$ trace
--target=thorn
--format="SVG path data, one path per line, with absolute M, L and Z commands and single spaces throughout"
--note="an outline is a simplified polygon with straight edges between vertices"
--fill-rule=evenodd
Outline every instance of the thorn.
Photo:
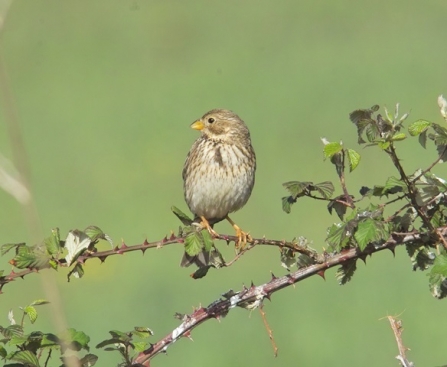
M 141 250 L 143 255 L 144 255 L 146 250 L 148 249 L 146 248 L 142 248 Z
M 118 246 L 114 246 L 116 247 L 114 248 L 113 251 L 118 252 L 119 250 Z
M 277 279 L 277 277 L 273 274 L 275 273 L 271 272 L 271 278 L 272 276 L 271 281 L 271 282 Z
M 169 240 L 173 240 L 177 238 L 176 237 L 173 231 L 171 231 L 171 235 L 169 239 Z
M 162 242 L 161 240 L 162 244 L 166 243 L 168 240 L 166 235 L 162 240 Z
M 143 245 L 146 246 L 150 245 L 149 244 L 148 240 L 147 242 L 147 237 L 144 241 Z
M 267 293 L 263 296 L 266 298 L 270 301 L 271 301 L 271 293 Z
M 365 263 L 366 266 L 366 262 L 367 254 L 362 254 L 360 256 L 359 254 L 359 258 Z
M 128 247 L 124 242 L 120 248 L 120 250 L 124 250 L 128 248 Z
M 252 290 L 252 289 L 256 288 L 252 280 L 251 283 L 250 290 Z
M 395 257 L 395 246 L 390 247 L 388 249 L 392 252 L 394 257 Z
M 108 256 L 101 256 L 99 257 L 98 257 L 102 264 L 103 263 L 104 263 L 107 257 Z
M 317 273 L 317 274 L 323 278 L 325 281 L 325 270 L 322 270 Z

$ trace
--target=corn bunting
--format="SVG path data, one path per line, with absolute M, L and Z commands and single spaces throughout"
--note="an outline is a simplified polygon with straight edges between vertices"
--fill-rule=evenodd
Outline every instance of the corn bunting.
M 213 235 L 218 235 L 212 228 L 214 224 L 225 219 L 229 221 L 235 230 L 238 238 L 237 247 L 241 248 L 246 244 L 248 233 L 244 232 L 229 218 L 228 214 L 237 211 L 245 205 L 251 194 L 255 180 L 256 160 L 255 153 L 251 144 L 250 133 L 244 122 L 233 111 L 222 109 L 215 109 L 208 112 L 192 124 L 192 128 L 201 131 L 201 135 L 194 143 L 187 156 L 183 169 L 184 191 L 185 200 L 196 220 Z

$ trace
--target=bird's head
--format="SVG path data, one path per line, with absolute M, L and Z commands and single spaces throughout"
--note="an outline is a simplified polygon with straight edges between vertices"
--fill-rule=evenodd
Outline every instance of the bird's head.
M 202 135 L 207 138 L 226 142 L 230 143 L 239 140 L 250 140 L 250 136 L 248 128 L 240 117 L 232 111 L 224 109 L 213 109 L 205 114 L 191 125 L 191 128 L 201 131 Z

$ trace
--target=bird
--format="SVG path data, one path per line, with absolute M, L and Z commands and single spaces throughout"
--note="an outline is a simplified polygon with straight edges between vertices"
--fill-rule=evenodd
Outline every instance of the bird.
M 200 131 L 201 135 L 193 144 L 186 158 L 182 172 L 184 193 L 185 200 L 189 208 L 202 228 L 206 228 L 213 237 L 219 236 L 213 229 L 214 224 L 226 219 L 233 227 L 237 235 L 236 249 L 243 249 L 250 235 L 242 230 L 234 221 L 230 219 L 229 214 L 241 209 L 247 202 L 251 195 L 255 183 L 256 157 L 251 141 L 249 129 L 243 120 L 233 111 L 225 109 L 213 109 L 191 124 L 191 128 Z

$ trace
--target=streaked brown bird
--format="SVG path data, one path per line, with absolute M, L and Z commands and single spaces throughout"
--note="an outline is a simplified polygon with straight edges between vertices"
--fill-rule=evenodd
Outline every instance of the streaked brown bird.
M 201 135 L 194 143 L 187 156 L 183 169 L 184 191 L 185 200 L 196 220 L 213 235 L 218 235 L 212 228 L 214 224 L 225 219 L 229 221 L 235 230 L 238 238 L 237 248 L 243 247 L 249 237 L 248 233 L 244 232 L 229 218 L 228 214 L 237 211 L 245 205 L 251 194 L 255 181 L 256 157 L 251 142 L 249 130 L 243 120 L 232 111 L 224 109 L 213 109 L 205 114 L 191 125 L 191 128 L 201 131 Z

